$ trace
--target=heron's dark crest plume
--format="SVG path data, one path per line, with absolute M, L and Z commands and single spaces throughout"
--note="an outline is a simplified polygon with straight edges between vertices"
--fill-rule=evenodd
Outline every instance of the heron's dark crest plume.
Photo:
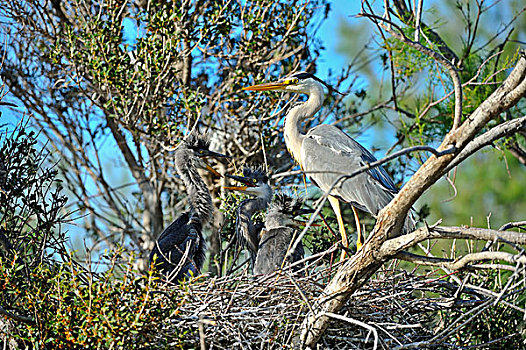
M 206 185 L 198 172 L 198 168 L 206 169 L 218 175 L 205 161 L 205 157 L 226 157 L 226 156 L 209 150 L 210 142 L 205 136 L 193 134 L 183 141 L 175 151 L 175 166 L 186 188 L 189 201 L 190 210 L 182 214 L 161 233 L 150 255 L 150 264 L 155 261 L 157 269 L 170 281 L 177 281 L 182 279 L 192 272 L 196 274 L 202 267 L 205 259 L 206 249 L 206 243 L 202 231 L 203 226 L 211 221 L 213 212 L 212 198 Z

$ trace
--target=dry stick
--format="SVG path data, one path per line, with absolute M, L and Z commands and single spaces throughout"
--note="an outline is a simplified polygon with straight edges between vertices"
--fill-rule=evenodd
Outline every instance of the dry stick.
M 501 260 L 509 263 L 526 264 L 526 257 L 503 252 L 485 252 L 471 253 L 457 259 L 449 259 L 433 257 L 427 257 L 407 252 L 400 252 L 395 255 L 396 258 L 422 265 L 447 267 L 447 269 L 454 270 L 459 270 L 467 267 L 475 269 L 479 266 L 475 265 L 469 265 L 470 263 L 487 260 Z M 513 266 L 505 265 L 501 265 L 499 266 L 511 271 L 516 271 L 517 267 L 513 268 Z
M 415 28 L 414 40 L 415 42 L 419 42 L 420 38 L 420 28 L 421 16 L 423 5 L 423 0 L 418 0 L 418 4 L 416 13 Z
M 448 166 L 441 173 L 447 173 L 477 151 L 486 146 L 490 145 L 497 140 L 512 135 L 526 127 L 526 116 L 507 121 L 496 126 L 469 142 L 466 146 Z
M 363 322 L 347 317 L 329 312 L 325 312 L 323 315 L 337 319 L 360 326 L 367 329 L 374 334 L 374 345 L 373 350 L 377 350 L 378 340 L 378 334 L 375 328 Z
M 521 221 L 517 222 L 510 222 L 504 225 L 499 228 L 499 231 L 504 231 L 513 228 L 524 226 L 526 226 L 526 221 Z
M 392 254 L 399 251 L 404 250 L 418 243 L 428 239 L 463 239 L 486 240 L 499 240 L 515 244 L 526 244 L 526 233 L 521 233 L 513 231 L 500 231 L 482 228 L 464 227 L 452 227 L 439 226 L 430 228 L 422 227 L 408 234 L 387 240 L 383 243 L 380 249 L 380 254 Z

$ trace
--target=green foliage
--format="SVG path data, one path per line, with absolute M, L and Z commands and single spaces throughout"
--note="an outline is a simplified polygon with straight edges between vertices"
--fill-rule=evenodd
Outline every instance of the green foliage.
M 175 288 L 164 294 L 157 290 L 157 285 L 152 275 L 139 275 L 131 269 L 132 263 L 122 266 L 116 266 L 116 260 L 124 258 L 119 251 L 106 258 L 110 267 L 103 273 L 90 273 L 71 259 L 65 262 L 39 266 L 33 269 L 29 278 L 21 278 L 19 272 L 21 266 L 5 260 L 0 263 L 0 296 L 2 305 L 9 305 L 31 316 L 34 320 L 18 327 L 12 335 L 21 348 L 48 348 L 51 343 L 54 349 L 86 348 L 95 349 L 169 349 L 168 342 L 177 347 L 181 347 L 179 340 L 186 336 L 183 330 L 160 338 L 158 333 L 160 324 L 177 312 L 177 301 L 184 304 L 184 290 Z
M 26 123 L 20 123 L 13 131 L 3 131 L 0 152 L 0 310 L 5 317 L 0 321 L 10 343 L 14 342 L 19 349 L 65 349 L 78 348 L 101 349 L 150 349 L 185 348 L 182 342 L 192 342 L 192 329 L 173 331 L 162 338 L 159 334 L 159 325 L 171 316 L 176 315 L 180 306 L 184 304 L 187 291 L 183 288 L 171 288 L 167 291 L 158 286 L 152 272 L 143 275 L 132 269 L 134 262 L 122 249 L 103 255 L 98 266 L 103 272 L 91 271 L 96 266 L 87 261 L 87 266 L 75 260 L 66 245 L 67 238 L 60 225 L 69 220 L 69 213 L 64 210 L 66 200 L 54 166 L 47 166 L 45 153 L 37 149 L 37 135 L 33 132 L 26 132 Z
M 47 166 L 45 151 L 36 149 L 37 137 L 35 132 L 26 130 L 27 121 L 21 121 L 14 130 L 9 131 L 5 129 L 0 134 L 0 234 L 4 242 L 2 255 L 13 257 L 15 253 L 19 258 L 23 258 L 27 266 L 35 266 L 51 259 L 54 254 L 65 254 L 65 244 L 66 237 L 64 233 L 56 233 L 61 223 L 67 222 L 68 214 L 63 209 L 67 199 L 62 192 L 61 182 L 57 178 L 57 171 L 54 166 Z
M 524 219 L 523 215 L 526 211 L 526 204 L 524 200 L 526 194 L 524 186 L 526 176 L 523 166 L 506 152 L 500 154 L 490 151 L 475 156 L 457 169 L 456 173 L 450 175 L 454 181 L 457 193 L 455 196 L 455 190 L 447 181 L 442 180 L 432 187 L 429 192 L 424 195 L 422 202 L 427 202 L 432 209 L 429 222 L 434 222 L 442 217 L 446 225 L 468 225 L 478 227 L 487 227 L 487 218 L 490 214 L 490 223 L 492 228 L 497 228 L 510 221 L 519 221 Z

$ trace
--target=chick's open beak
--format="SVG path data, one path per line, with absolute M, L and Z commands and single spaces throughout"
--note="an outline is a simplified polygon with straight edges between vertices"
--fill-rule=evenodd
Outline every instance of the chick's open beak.
M 206 169 L 207 170 L 216 176 L 221 178 L 224 176 L 222 175 L 214 169 L 204 160 L 202 161 L 205 163 Z
M 225 186 L 224 188 L 228 190 L 242 191 L 246 191 L 248 187 L 255 187 L 253 183 L 251 178 L 241 176 L 226 174 L 225 176 L 232 179 L 237 181 L 240 182 L 246 186 Z

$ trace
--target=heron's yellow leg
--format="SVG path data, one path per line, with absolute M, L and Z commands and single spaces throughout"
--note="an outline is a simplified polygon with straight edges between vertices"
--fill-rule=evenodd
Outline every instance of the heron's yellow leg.
M 361 246 L 362 248 L 364 242 L 364 238 L 362 233 L 361 226 L 357 211 L 356 210 L 354 206 L 352 206 L 353 214 L 354 212 L 354 217 L 356 225 L 357 231 L 357 250 L 361 249 Z
M 332 196 L 328 196 L 328 199 L 331 205 L 336 216 L 339 228 L 340 233 L 342 238 L 342 243 L 344 247 L 348 248 L 348 240 L 341 213 L 340 204 L 338 199 Z M 340 261 L 344 260 L 346 257 L 346 250 L 342 250 Z

